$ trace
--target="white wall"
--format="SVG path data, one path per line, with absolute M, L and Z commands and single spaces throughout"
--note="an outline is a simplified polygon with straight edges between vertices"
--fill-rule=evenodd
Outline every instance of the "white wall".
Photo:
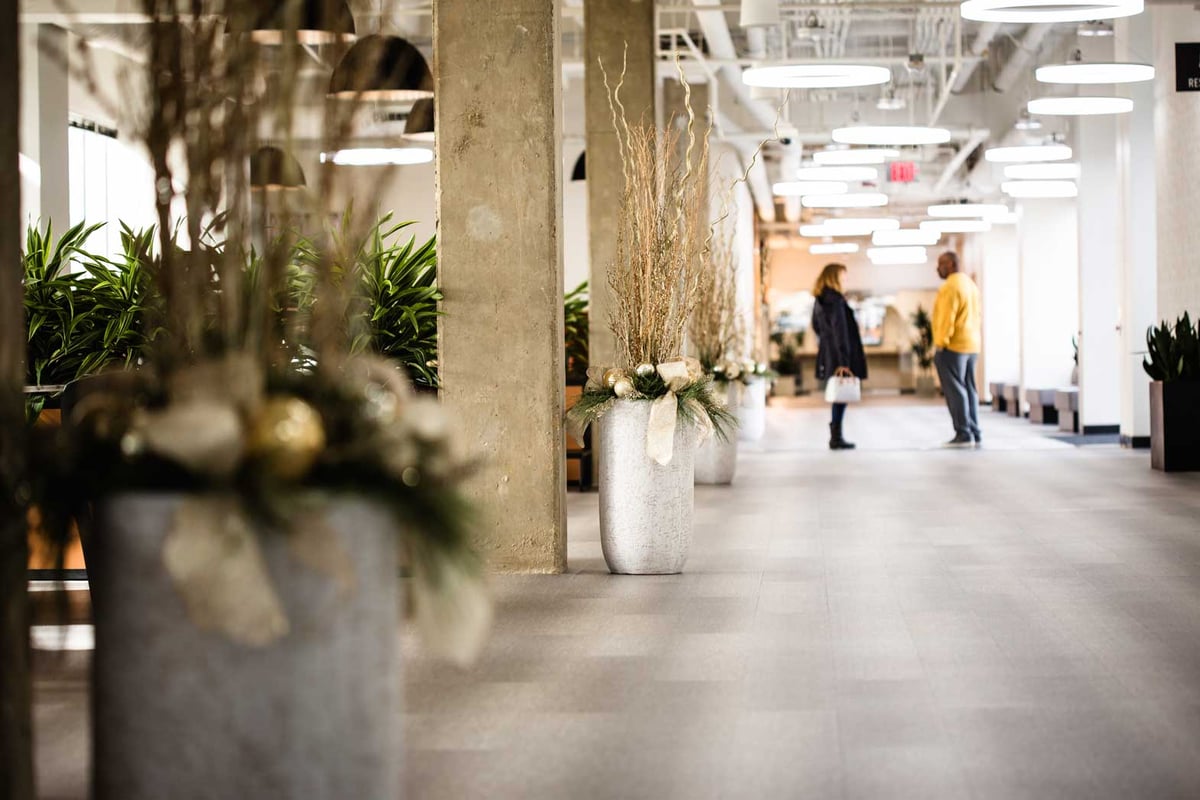
M 995 226 L 989 233 L 972 236 L 975 256 L 979 263 L 983 331 L 981 361 L 982 366 L 980 379 L 982 394 L 987 397 L 992 382 L 1013 383 L 1019 379 L 1021 358 L 1020 299 L 1020 276 L 1016 225 Z
M 1019 203 L 1018 246 L 1020 271 L 1021 389 L 1049 389 L 1069 386 L 1073 363 L 1072 338 L 1077 335 L 1079 314 L 1077 216 L 1075 200 L 1026 200 Z
M 586 181 L 572 181 L 571 176 L 575 163 L 583 149 L 579 143 L 573 147 L 564 149 L 563 198 L 563 233 L 564 285 L 569 292 L 590 278 L 590 252 L 588 244 L 588 194 Z
M 754 225 L 755 208 L 749 188 L 743 180 L 744 168 L 737 150 L 731 145 L 714 139 L 711 145 L 710 168 L 710 217 L 715 222 L 719 220 L 721 228 L 732 233 L 737 289 L 737 306 L 742 328 L 743 338 L 741 355 L 749 357 L 753 354 L 754 334 L 758 308 L 755 292 L 756 244 Z

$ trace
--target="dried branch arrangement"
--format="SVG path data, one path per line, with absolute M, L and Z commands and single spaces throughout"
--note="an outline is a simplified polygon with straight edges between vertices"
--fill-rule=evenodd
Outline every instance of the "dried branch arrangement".
M 732 226 L 719 221 L 713 224 L 717 229 L 708 252 L 707 269 L 698 299 L 689 322 L 688 331 L 690 343 L 706 372 L 727 371 L 730 363 L 739 361 L 739 341 L 743 329 L 737 307 L 736 267 Z

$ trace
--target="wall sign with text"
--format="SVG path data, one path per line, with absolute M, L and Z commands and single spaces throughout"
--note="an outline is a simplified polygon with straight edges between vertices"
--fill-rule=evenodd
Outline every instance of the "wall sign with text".
M 1175 43 L 1176 92 L 1195 91 L 1200 91 L 1200 43 Z

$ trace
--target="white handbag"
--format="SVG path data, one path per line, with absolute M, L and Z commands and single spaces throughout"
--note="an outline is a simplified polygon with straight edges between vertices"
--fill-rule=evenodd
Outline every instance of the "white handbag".
M 861 383 L 858 377 L 832 377 L 826 382 L 825 399 L 828 403 L 840 403 L 845 404 L 861 402 Z

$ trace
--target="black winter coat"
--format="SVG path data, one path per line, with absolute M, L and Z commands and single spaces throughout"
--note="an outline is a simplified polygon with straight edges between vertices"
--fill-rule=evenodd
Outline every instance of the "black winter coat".
M 842 294 L 827 287 L 814 302 L 811 328 L 819 338 L 819 344 L 816 365 L 816 376 L 818 380 L 825 380 L 833 376 L 838 367 L 848 367 L 855 376 L 861 379 L 867 379 L 867 365 L 858 324 L 853 311 Z

